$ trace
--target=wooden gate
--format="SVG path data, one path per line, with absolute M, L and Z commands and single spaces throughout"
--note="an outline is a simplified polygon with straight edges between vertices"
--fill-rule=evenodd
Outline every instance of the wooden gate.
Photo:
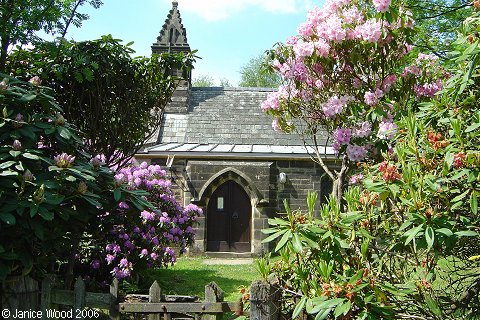
M 133 294 L 119 297 L 118 283 L 116 279 L 110 284 L 110 293 L 101 293 L 87 292 L 84 281 L 80 277 L 75 281 L 74 290 L 55 289 L 56 280 L 54 276 L 49 275 L 42 281 L 40 309 L 38 307 L 36 298 L 32 305 L 27 305 L 24 300 L 24 292 L 17 294 L 12 293 L 9 297 L 9 305 L 4 304 L 2 308 L 7 308 L 12 316 L 22 309 L 35 315 L 22 318 L 39 318 L 43 319 L 66 318 L 73 318 L 78 319 L 87 318 L 106 319 L 101 314 L 112 320 L 119 320 L 122 314 L 126 314 L 130 319 L 137 314 L 142 319 L 157 320 L 184 319 L 207 320 L 222 320 L 224 314 L 229 313 L 238 316 L 242 315 L 249 316 L 251 320 L 277 320 L 279 316 L 279 290 L 265 281 L 253 281 L 250 290 L 250 311 L 244 311 L 244 307 L 241 299 L 235 302 L 224 301 L 224 292 L 213 281 L 205 286 L 205 301 L 198 301 L 197 297 L 163 295 L 160 287 L 156 281 L 151 286 L 148 295 Z M 39 284 L 34 284 L 33 288 L 37 289 Z M 38 294 L 38 290 L 31 293 Z
M 227 181 L 216 189 L 210 198 L 207 209 L 207 251 L 236 252 L 251 252 L 251 218 L 252 210 L 250 198 L 240 185 L 233 181 Z

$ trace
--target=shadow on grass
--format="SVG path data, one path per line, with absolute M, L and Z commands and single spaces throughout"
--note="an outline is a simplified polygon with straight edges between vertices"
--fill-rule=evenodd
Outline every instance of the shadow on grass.
M 211 269 L 158 269 L 154 270 L 147 270 L 142 273 L 139 283 L 139 288 L 147 292 L 152 283 L 156 280 L 162 289 L 162 293 L 170 295 L 183 295 L 198 296 L 202 301 L 204 298 L 204 290 L 205 286 L 212 281 L 216 282 L 225 293 L 225 298 L 231 301 L 235 300 L 240 297 L 239 288 L 242 286 L 248 287 L 251 281 L 244 279 L 236 279 L 233 277 L 227 277 L 224 275 L 220 275 L 218 271 Z

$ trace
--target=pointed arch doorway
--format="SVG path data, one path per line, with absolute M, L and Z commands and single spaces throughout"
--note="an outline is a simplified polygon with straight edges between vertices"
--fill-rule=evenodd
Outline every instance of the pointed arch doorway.
M 234 252 L 251 252 L 251 218 L 252 208 L 250 198 L 243 188 L 233 180 L 229 180 L 218 187 L 213 193 L 208 203 L 207 210 L 207 251 Z

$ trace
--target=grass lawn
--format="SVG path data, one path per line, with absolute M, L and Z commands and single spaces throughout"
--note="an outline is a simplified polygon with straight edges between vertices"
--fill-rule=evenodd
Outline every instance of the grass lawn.
M 174 266 L 166 269 L 148 270 L 142 273 L 140 280 L 140 289 L 146 289 L 156 280 L 157 280 L 164 294 L 193 295 L 198 295 L 203 301 L 204 295 L 204 286 L 213 280 L 222 288 L 225 293 L 225 301 L 236 301 L 240 297 L 239 288 L 242 286 L 249 287 L 252 281 L 260 278 L 254 262 L 247 265 L 219 265 L 205 264 L 204 260 L 209 259 L 210 262 L 216 260 L 203 257 L 181 257 Z

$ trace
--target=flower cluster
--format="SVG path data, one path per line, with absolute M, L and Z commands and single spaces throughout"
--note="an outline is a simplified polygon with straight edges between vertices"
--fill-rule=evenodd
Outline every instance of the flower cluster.
M 427 72 L 423 69 L 436 63 L 434 57 L 427 55 L 420 55 L 413 65 L 402 72 L 392 73 L 392 70 L 403 70 L 403 57 L 412 49 L 407 40 L 413 25 L 410 12 L 403 9 L 390 11 L 391 0 L 372 0 L 362 4 L 345 0 L 327 0 L 323 8 L 313 8 L 307 15 L 307 21 L 298 27 L 298 35 L 287 40 L 286 44 L 272 50 L 274 58 L 270 65 L 280 74 L 285 84 L 276 92 L 270 93 L 262 105 L 262 110 L 274 117 L 273 128 L 278 131 L 290 131 L 293 127 L 289 118 L 296 117 L 308 122 L 308 127 L 324 127 L 333 135 L 333 149 L 339 154 L 344 154 L 354 163 L 385 150 L 388 145 L 385 141 L 393 139 L 397 128 L 393 120 L 394 109 L 399 107 L 392 98 L 398 99 L 400 90 L 413 92 L 414 86 L 409 80 L 411 76 L 424 79 Z M 415 87 L 415 92 L 425 97 L 430 96 L 441 87 L 441 82 L 436 80 Z M 400 67 L 393 69 L 392 64 Z M 385 12 L 389 12 L 387 20 Z
M 382 177 L 385 182 L 393 182 L 400 179 L 401 177 L 397 170 L 397 166 L 395 165 L 390 165 L 385 161 L 380 164 L 378 168 L 381 173 L 382 173 Z
M 54 160 L 57 166 L 61 168 L 66 168 L 71 167 L 75 159 L 75 156 L 69 155 L 65 153 L 61 153 L 61 154 L 54 156 L 53 160 Z
M 437 133 L 433 131 L 429 131 L 427 135 L 427 139 L 429 143 L 430 143 L 434 150 L 438 150 L 445 147 L 449 145 L 449 141 L 445 138 L 444 137 L 441 133 Z
M 193 243 L 194 235 L 193 225 L 202 213 L 201 209 L 192 203 L 183 208 L 177 201 L 171 188 L 171 182 L 166 179 L 166 172 L 158 165 L 149 165 L 144 162 L 137 166 L 130 166 L 119 170 L 115 176 L 117 186 L 133 190 L 143 190 L 148 192 L 147 200 L 155 206 L 152 208 L 139 210 L 125 201 L 120 202 L 116 211 L 101 217 L 102 223 L 112 227 L 103 237 L 104 249 L 96 254 L 90 265 L 92 269 L 108 268 L 111 274 L 119 279 L 131 276 L 134 269 L 156 267 L 176 263 L 176 254 L 172 247 L 178 247 L 182 253 L 187 246 Z

